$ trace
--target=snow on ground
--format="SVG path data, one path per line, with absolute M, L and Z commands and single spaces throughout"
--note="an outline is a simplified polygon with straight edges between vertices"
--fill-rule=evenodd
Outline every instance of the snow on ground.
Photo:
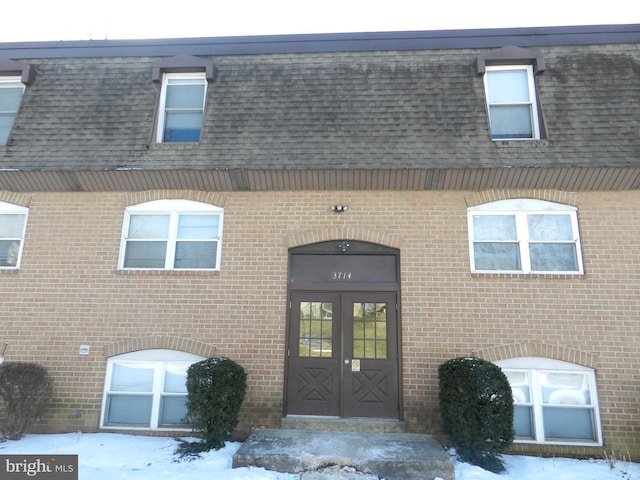
M 79 462 L 79 480 L 187 480 L 298 480 L 299 476 L 268 471 L 260 468 L 231 468 L 232 456 L 242 443 L 230 442 L 221 450 L 208 452 L 195 459 L 182 458 L 174 452 L 179 444 L 175 439 L 102 433 L 71 433 L 52 435 L 29 435 L 18 441 L 8 441 L 0 444 L 0 455 L 13 454 L 77 454 Z M 507 472 L 499 475 L 494 474 L 472 465 L 456 462 L 456 480 L 640 480 L 640 464 L 627 462 L 619 458 L 611 461 L 601 460 L 576 460 L 561 458 L 547 459 L 523 456 L 504 456 Z

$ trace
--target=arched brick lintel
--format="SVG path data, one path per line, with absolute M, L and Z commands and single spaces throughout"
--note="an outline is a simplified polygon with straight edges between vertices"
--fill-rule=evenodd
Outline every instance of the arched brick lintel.
M 126 203 L 129 206 L 150 201 L 159 200 L 174 200 L 178 199 L 185 200 L 190 200 L 210 204 L 221 207 L 224 207 L 226 199 L 224 195 L 217 192 L 213 192 L 194 190 L 147 190 L 149 191 L 128 192 Z
M 117 355 L 143 350 L 154 349 L 165 349 L 182 351 L 207 358 L 215 356 L 216 346 L 186 338 L 171 336 L 146 336 L 126 339 L 106 345 L 105 352 L 106 357 L 111 357 Z
M 512 358 L 525 357 L 541 357 L 554 359 L 572 363 L 594 369 L 598 366 L 598 358 L 596 354 L 560 345 L 555 345 L 543 343 L 527 342 L 514 344 L 495 346 L 473 351 L 472 355 L 485 360 L 493 362 Z
M 317 230 L 303 231 L 288 235 L 285 239 L 286 247 L 289 248 L 332 240 L 340 240 L 345 239 L 363 241 L 400 249 L 401 243 L 401 237 L 394 235 L 390 235 L 386 233 L 382 232 L 358 228 L 341 227 L 343 228 L 334 228 L 322 230 Z
M 530 199 L 543 200 L 567 205 L 576 206 L 577 196 L 575 192 L 571 192 L 559 190 L 509 190 L 495 189 L 469 193 L 465 195 L 465 200 L 467 207 L 472 207 L 483 204 L 501 200 L 525 198 Z

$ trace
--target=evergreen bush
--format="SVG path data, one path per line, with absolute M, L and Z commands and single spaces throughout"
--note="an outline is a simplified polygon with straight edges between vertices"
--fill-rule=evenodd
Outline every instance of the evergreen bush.
M 514 439 L 513 420 L 514 410 L 512 392 L 506 376 L 495 364 L 478 358 L 456 358 L 443 363 L 438 370 L 439 386 L 439 401 L 444 433 L 447 435 L 460 460 L 477 465 L 496 473 L 504 471 L 504 465 L 499 455 L 511 445 Z
M 223 448 L 238 423 L 238 415 L 245 396 L 247 376 L 243 367 L 228 358 L 220 357 L 207 359 L 191 365 L 187 372 L 187 414 L 186 421 L 192 425 L 193 430 L 201 434 L 203 438 L 201 449 L 205 451 Z
M 53 389 L 53 383 L 46 368 L 35 363 L 21 362 L 7 362 L 0 365 L 0 441 L 21 439 L 31 425 L 40 419 L 52 401 Z

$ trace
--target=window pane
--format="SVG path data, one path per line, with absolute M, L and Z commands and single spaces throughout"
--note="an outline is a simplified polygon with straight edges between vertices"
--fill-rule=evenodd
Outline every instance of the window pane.
M 14 122 L 15 116 L 13 115 L 0 115 L 0 144 L 6 144 L 12 127 Z
M 17 112 L 24 89 L 23 83 L 17 82 L 13 82 L 8 84 L 0 84 L 0 112 Z
M 530 244 L 530 248 L 531 267 L 532 271 L 577 271 L 578 269 L 575 246 L 573 243 L 558 244 L 548 243 L 543 244 Z
M 127 242 L 124 261 L 124 268 L 164 268 L 165 264 L 166 250 L 167 242 L 148 242 L 136 241 L 134 242 Z
M 570 215 L 555 215 L 531 214 L 527 216 L 530 241 L 572 241 L 573 237 L 571 219 Z
M 530 439 L 534 438 L 533 416 L 532 407 L 526 406 L 514 405 L 514 426 L 515 436 L 519 438 L 525 438 Z
M 110 425 L 150 426 L 152 399 L 151 395 L 116 395 L 110 394 L 108 400 L 108 406 L 105 423 Z
M 486 240 L 493 241 L 511 241 L 516 240 L 516 223 L 514 215 L 477 215 L 473 217 L 473 236 L 475 241 L 482 241 Z
M 20 242 L 13 240 L 0 240 L 0 267 L 16 267 L 20 250 Z
M 182 239 L 214 239 L 218 237 L 219 215 L 188 215 L 184 214 L 179 217 L 178 233 L 177 238 Z
M 562 439 L 571 440 L 595 440 L 593 414 L 592 409 L 580 408 L 543 407 L 543 420 L 545 436 L 546 440 Z
M 186 400 L 186 396 L 163 396 L 161 399 L 160 413 L 159 420 L 160 426 L 180 425 L 185 424 L 184 420 L 187 414 Z
M 169 393 L 187 393 L 186 383 L 187 375 L 187 370 L 190 364 L 183 362 L 176 363 L 168 363 L 166 368 L 164 382 L 164 392 Z
M 514 403 L 530 403 L 531 399 L 529 381 L 529 375 L 525 372 L 520 372 L 508 371 L 504 372 L 507 377 L 512 390 L 512 392 Z
M 128 392 L 152 392 L 155 365 L 152 363 L 145 363 L 139 362 L 137 363 L 115 363 L 113 366 L 110 389 L 111 391 Z
M 166 114 L 165 123 L 164 142 L 198 142 L 200 139 L 200 132 L 202 124 L 202 112 L 195 112 L 181 113 L 174 112 Z
M 212 269 L 216 267 L 217 249 L 217 242 L 201 242 L 181 241 L 176 243 L 174 268 L 205 268 Z
M 177 108 L 186 109 L 203 109 L 205 87 L 204 80 L 184 79 L 169 79 L 166 94 L 166 101 L 165 105 L 167 109 Z
M 564 405 L 590 405 L 589 381 L 586 375 L 581 373 L 569 373 L 549 372 L 540 374 L 543 397 L 543 403 L 547 404 Z
M 26 216 L 25 215 L 11 214 L 0 214 L 0 237 L 5 238 L 22 238 L 24 228 L 24 224 Z
M 489 112 L 492 138 L 533 138 L 533 132 L 531 114 L 531 107 L 527 105 L 497 106 L 490 106 Z
M 530 98 L 528 84 L 528 71 L 524 69 L 520 70 L 486 71 L 489 89 L 488 95 L 489 103 L 510 103 L 529 102 Z
M 521 270 L 518 245 L 515 243 L 474 243 L 474 250 L 475 270 Z
M 128 238 L 133 239 L 166 239 L 168 235 L 170 216 L 166 214 L 161 215 L 130 215 Z

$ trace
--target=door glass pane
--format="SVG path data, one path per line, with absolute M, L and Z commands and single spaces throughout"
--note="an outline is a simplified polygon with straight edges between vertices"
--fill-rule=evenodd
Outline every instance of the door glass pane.
M 332 340 L 333 304 L 330 302 L 301 302 L 300 307 L 299 330 L 299 357 L 332 357 Z
M 387 359 L 387 344 L 386 340 L 387 336 L 387 303 L 362 302 L 353 303 L 353 352 L 355 358 L 383 359 Z

